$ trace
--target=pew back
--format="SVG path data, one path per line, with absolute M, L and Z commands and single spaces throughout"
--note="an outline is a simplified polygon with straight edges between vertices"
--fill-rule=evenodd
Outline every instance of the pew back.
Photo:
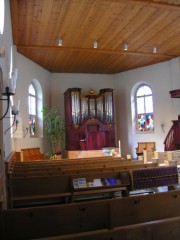
M 154 142 L 138 142 L 138 146 L 134 149 L 136 149 L 136 152 L 137 156 L 142 155 L 143 155 L 143 150 L 152 151 L 153 153 L 156 149 L 156 143 Z
M 39 160 L 44 159 L 44 153 L 43 155 L 40 151 L 40 149 L 38 146 L 37 148 L 33 148 L 21 149 L 21 161 L 32 160 Z
M 108 236 L 113 233 L 113 239 L 119 239 L 118 236 L 124 236 L 126 237 L 121 239 L 136 239 L 133 234 L 138 232 L 132 230 L 139 226 L 141 231 L 138 234 L 139 238 L 137 239 L 143 239 L 144 235 L 144 231 L 148 233 L 152 223 L 154 221 L 162 222 L 170 218 L 174 218 L 176 233 L 180 231 L 179 229 L 180 203 L 179 205 L 180 193 L 179 189 L 173 191 L 125 198 L 102 200 L 90 202 L 76 203 L 64 205 L 58 205 L 50 206 L 8 210 L 3 212 L 3 216 L 6 240 L 14 239 L 14 235 L 18 240 L 27 239 L 34 239 L 43 238 L 50 236 L 55 236 L 59 235 L 60 239 L 88 239 L 88 235 L 92 237 L 90 239 L 109 239 Z M 147 235 L 147 239 L 161 239 L 157 236 L 164 236 L 163 233 L 158 233 L 158 229 L 156 227 L 155 235 Z M 176 237 L 171 239 L 178 239 L 179 235 L 173 235 Z M 99 235 L 100 238 L 97 238 L 98 234 L 102 234 L 103 238 Z M 167 236 L 173 236 L 170 232 Z M 79 234 L 77 238 L 75 238 L 76 234 Z M 167 231 L 161 228 L 161 231 Z M 126 233 L 122 229 L 126 229 Z M 132 235 L 129 235 L 129 230 Z M 84 238 L 80 238 L 84 235 Z

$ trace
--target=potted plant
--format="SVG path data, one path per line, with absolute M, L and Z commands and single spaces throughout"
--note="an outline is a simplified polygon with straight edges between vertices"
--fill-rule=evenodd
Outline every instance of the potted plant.
M 47 139 L 50 145 L 50 154 L 46 154 L 47 157 L 50 158 L 56 158 L 58 157 L 56 156 L 61 154 L 62 147 L 64 143 L 65 128 L 65 124 L 63 116 L 59 112 L 56 107 L 49 110 L 48 110 L 46 106 L 43 107 L 43 108 L 43 116 L 44 128 Z

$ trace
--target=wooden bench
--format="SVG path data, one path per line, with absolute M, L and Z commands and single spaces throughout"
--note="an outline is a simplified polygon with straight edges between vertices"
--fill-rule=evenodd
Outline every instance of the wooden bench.
M 41 205 L 51 203 L 51 204 L 56 203 L 65 203 L 67 198 L 70 197 L 71 193 L 71 180 L 70 176 L 56 175 L 58 176 L 50 176 L 44 175 L 46 176 L 24 177 L 15 177 L 17 178 L 10 177 L 9 180 L 9 190 L 10 188 L 9 196 L 9 200 L 10 208 L 22 206 L 26 206 Z
M 176 160 L 179 165 L 180 163 L 180 150 L 175 150 L 177 151 L 168 151 L 168 160 Z
M 91 196 L 95 194 L 100 196 L 102 193 L 106 193 L 110 195 L 111 193 L 116 192 L 123 191 L 124 196 L 131 184 L 130 179 L 130 175 L 126 170 L 128 181 L 124 182 L 124 178 L 121 179 L 121 173 L 113 171 L 115 172 L 101 172 L 85 173 L 81 175 L 64 175 L 60 174 L 56 175 L 42 175 L 22 177 L 14 177 L 10 175 L 9 179 L 10 193 L 9 191 L 10 204 L 10 208 L 26 206 L 39 205 L 43 205 L 49 203 L 59 203 L 74 202 L 74 196 L 78 197 L 79 196 L 86 195 Z M 73 179 L 78 178 L 83 178 L 84 176 L 86 179 L 87 183 L 95 179 L 100 179 L 107 177 L 113 177 L 120 181 L 115 185 L 111 186 L 87 187 L 76 189 L 73 186 Z
M 37 148 L 33 148 L 21 149 L 21 161 L 34 160 L 39 160 L 44 159 L 44 153 L 43 155 L 40 151 L 40 149 L 38 146 Z
M 153 164 L 144 164 L 140 168 L 139 164 L 135 165 L 131 165 L 121 166 L 113 168 L 108 168 L 104 171 L 96 168 L 79 171 L 79 170 L 72 171 L 72 169 L 68 172 L 57 172 L 50 174 L 45 173 L 44 175 L 39 172 L 31 173 L 28 177 L 28 174 L 24 177 L 12 174 L 9 175 L 9 200 L 11 208 L 23 206 L 56 203 L 61 203 L 72 202 L 75 196 L 86 195 L 90 196 L 91 195 L 96 194 L 102 195 L 103 192 L 110 193 L 109 195 L 114 192 L 122 191 L 123 195 L 128 195 L 129 190 L 137 189 L 141 189 L 151 187 L 155 187 L 167 185 L 173 185 L 178 183 L 178 178 L 177 167 L 175 166 L 159 168 L 152 168 Z M 86 182 L 90 182 L 94 179 L 102 179 L 108 177 L 113 177 L 119 181 L 113 186 L 108 186 L 104 185 L 97 187 L 93 188 L 89 187 L 84 187 L 84 189 L 77 189 L 73 188 L 73 179 L 80 178 L 86 178 Z M 159 170 L 159 176 L 156 174 Z M 146 172 L 146 177 L 144 176 Z
M 80 233 L 71 234 L 67 234 L 67 235 L 43 238 L 37 238 L 40 240 L 93 240 L 102 240 L 109 239 L 107 240 L 121 239 L 125 240 L 134 239 L 135 235 L 137 240 L 145 240 L 144 236 L 148 236 L 148 240 L 152 240 L 156 239 L 161 240 L 170 240 L 168 239 L 176 240 L 180 234 L 180 230 L 179 226 L 180 222 L 180 217 L 178 216 L 179 217 L 175 217 L 158 220 L 153 221 L 149 222 L 141 223 L 127 226 L 119 227 L 109 230 L 108 229 L 98 230 Z
M 5 235 L 5 239 L 12 240 L 16 235 L 16 239 L 22 240 L 25 239 L 36 239 L 52 237 L 48 239 L 62 239 L 85 240 L 124 239 L 146 239 L 152 239 L 164 240 L 171 239 L 176 240 L 179 236 L 180 230 L 179 226 L 180 222 L 180 203 L 179 205 L 180 194 L 180 190 L 172 190 L 172 191 L 160 193 L 115 199 L 98 200 L 91 202 L 74 203 L 70 204 L 34 207 L 20 209 L 6 210 L 3 211 L 3 223 Z
M 144 164 L 143 162 L 137 161 L 132 161 L 134 162 L 121 163 L 121 162 L 117 163 L 103 164 L 91 164 L 83 165 L 85 164 L 79 165 L 75 165 L 61 166 L 61 164 L 54 165 L 54 164 L 42 166 L 37 165 L 32 167 L 25 168 L 19 166 L 17 169 L 14 165 L 14 168 L 10 171 L 11 176 L 16 177 L 36 176 L 43 175 L 58 175 L 56 174 L 67 175 L 78 174 L 92 172 L 103 172 L 116 171 L 132 169 L 137 168 L 141 168 L 156 167 L 158 163 L 150 163 Z
M 63 166 L 61 167 L 75 166 L 92 165 L 108 165 L 121 164 L 129 162 L 131 162 L 131 161 L 126 159 L 116 158 L 110 157 L 112 158 L 98 159 L 94 158 L 87 160 L 82 160 L 84 159 L 78 160 L 76 159 L 72 161 L 73 160 L 48 160 L 34 161 L 18 162 L 14 162 L 14 163 L 11 168 L 13 169 L 24 168 L 22 169 L 37 168 L 42 168 L 48 166 Z M 9 170 L 10 172 L 10 169 Z
M 138 146 L 135 148 L 136 150 L 137 157 L 141 155 L 143 155 L 143 150 L 152 151 L 153 153 L 156 149 L 156 143 L 154 142 L 138 142 Z
M 151 162 L 154 157 L 154 152 L 151 150 L 143 150 L 143 159 L 144 163 L 146 163 Z
M 166 160 L 171 160 L 171 156 L 170 152 L 166 151 L 162 152 L 156 151 L 154 151 L 154 157 L 158 159 L 158 164 L 164 164 Z

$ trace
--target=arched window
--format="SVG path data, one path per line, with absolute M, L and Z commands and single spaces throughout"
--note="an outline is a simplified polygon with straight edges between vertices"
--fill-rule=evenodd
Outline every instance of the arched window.
M 29 87 L 29 103 L 28 101 L 29 105 L 29 124 L 30 134 L 31 136 L 35 136 L 36 134 L 36 123 L 37 107 L 37 95 L 36 90 L 33 84 L 31 83 Z
M 154 131 L 154 123 L 153 104 L 153 97 L 151 88 L 147 85 L 144 84 L 137 88 L 135 99 L 136 97 L 136 107 L 137 125 L 137 130 L 142 132 L 153 131 Z

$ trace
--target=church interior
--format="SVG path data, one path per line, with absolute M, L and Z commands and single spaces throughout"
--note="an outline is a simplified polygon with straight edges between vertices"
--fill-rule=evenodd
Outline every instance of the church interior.
M 5 240 L 116 240 L 123 239 L 154 240 L 179 239 L 180 233 L 180 74 L 180 2 L 175 0 L 28 0 L 0 0 L 0 88 L 1 92 L 0 109 L 0 239 Z

